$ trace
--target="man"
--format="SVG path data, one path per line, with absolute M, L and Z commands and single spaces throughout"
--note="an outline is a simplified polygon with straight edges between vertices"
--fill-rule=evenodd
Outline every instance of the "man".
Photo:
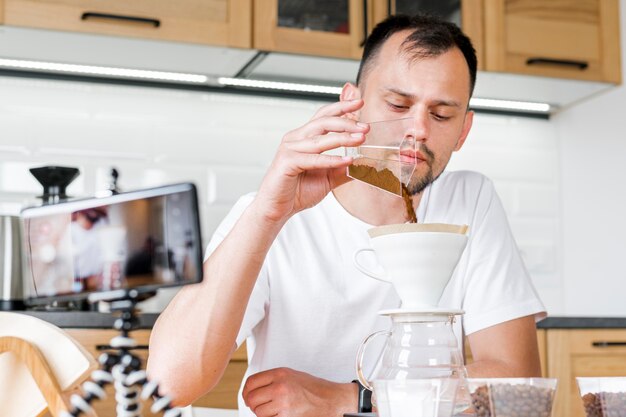
M 521 262 L 500 203 L 489 180 L 477 173 L 442 173 L 453 152 L 461 148 L 472 125 L 473 114 L 467 110 L 476 75 L 476 58 L 470 42 L 454 25 L 426 17 L 391 17 L 376 27 L 366 44 L 356 86 L 348 82 L 343 89 L 340 102 L 322 107 L 308 124 L 286 134 L 257 194 L 242 198 L 219 228 L 209 246 L 202 285 L 184 287 L 160 317 L 152 333 L 149 375 L 162 383 L 162 392 L 173 397 L 178 404 L 188 404 L 217 384 L 235 348 L 247 338 L 250 362 L 240 400 L 241 415 L 337 416 L 357 410 L 357 385 L 352 383 L 356 351 L 364 336 L 389 325 L 376 311 L 397 307 L 399 299 L 390 286 L 364 276 L 351 264 L 355 249 L 368 246 L 367 228 L 377 225 L 406 222 L 403 199 L 344 176 L 351 159 L 322 153 L 333 149 L 360 145 L 368 128 L 367 122 L 411 117 L 415 121 L 405 138 L 422 142 L 410 188 L 419 221 L 470 224 L 469 244 L 439 304 L 443 306 L 466 309 L 464 324 L 475 362 L 467 368 L 470 376 L 540 376 L 534 319 L 544 311 Z

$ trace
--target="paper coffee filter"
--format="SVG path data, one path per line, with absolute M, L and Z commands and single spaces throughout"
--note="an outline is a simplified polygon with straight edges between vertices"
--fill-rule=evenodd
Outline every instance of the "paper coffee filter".
M 424 224 L 412 223 L 406 223 L 402 224 L 395 224 L 379 226 L 368 230 L 368 235 L 372 238 L 389 234 L 419 232 L 438 232 L 449 233 L 466 234 L 468 229 L 468 225 L 459 225 L 440 223 L 428 223 Z

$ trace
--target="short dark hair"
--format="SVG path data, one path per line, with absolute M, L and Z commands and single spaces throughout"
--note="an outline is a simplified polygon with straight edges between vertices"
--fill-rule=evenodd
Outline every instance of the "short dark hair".
M 469 69 L 470 83 L 470 98 L 473 92 L 476 80 L 477 64 L 476 52 L 470 40 L 460 29 L 456 24 L 445 21 L 435 16 L 426 14 L 419 14 L 414 16 L 400 15 L 393 15 L 378 24 L 373 30 L 365 42 L 363 54 L 357 76 L 357 86 L 361 83 L 364 77 L 371 67 L 382 46 L 389 37 L 397 32 L 406 31 L 412 31 L 401 45 L 416 58 L 436 57 L 454 47 L 458 47 L 465 58 Z

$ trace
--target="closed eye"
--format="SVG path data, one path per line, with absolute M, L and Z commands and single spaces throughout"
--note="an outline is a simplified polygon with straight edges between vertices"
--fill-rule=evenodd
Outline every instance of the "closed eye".
M 395 104 L 390 102 L 387 102 L 387 105 L 393 110 L 399 111 L 400 110 L 406 110 L 410 107 L 408 106 Z
M 451 118 L 450 116 L 446 116 L 436 113 L 431 113 L 432 117 L 436 120 L 441 121 L 445 121 L 450 119 Z

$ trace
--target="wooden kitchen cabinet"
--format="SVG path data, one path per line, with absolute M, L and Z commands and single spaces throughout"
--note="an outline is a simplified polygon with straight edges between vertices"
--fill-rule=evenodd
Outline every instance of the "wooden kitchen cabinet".
M 365 20 L 372 17 L 364 10 L 364 0 L 327 0 L 321 1 L 299 0 L 254 0 L 254 16 L 253 47 L 266 51 L 274 51 L 341 58 L 350 58 L 359 59 L 362 51 L 362 43 L 370 26 L 365 24 Z
M 181 0 L 177 1 L 159 0 L 135 0 L 131 1 L 111 0 L 3 0 L 3 6 L 0 12 L 0 22 L 6 25 L 58 30 L 154 39 L 246 48 L 251 48 L 252 0 Z
M 376 24 L 386 18 L 390 13 L 413 13 L 417 10 L 405 8 L 420 2 L 395 0 L 389 2 L 376 0 L 309 1 L 305 0 L 254 0 L 254 47 L 261 50 L 344 58 L 360 59 L 362 54 L 362 45 L 367 35 Z M 481 62 L 480 56 L 483 42 L 483 15 L 482 0 L 461 0 L 460 5 L 461 25 L 474 42 Z
M 563 0 L 555 1 L 533 0 L 484 0 L 485 26 L 484 32 L 485 70 L 575 79 L 602 81 L 616 83 L 621 83 L 619 18 L 618 0 Z
M 247 367 L 246 345 L 245 344 L 234 353 L 221 381 L 213 390 L 196 401 L 193 405 L 203 407 L 237 409 L 238 389 Z M 119 334 L 117 331 L 105 329 L 63 329 L 83 346 L 97 359 L 102 352 L 97 346 L 108 346 L 111 338 Z M 98 417 L 115 417 L 114 388 L 110 385 L 106 388 L 107 398 L 101 401 L 94 401 L 94 407 Z M 132 332 L 132 337 L 136 340 L 138 345 L 147 346 L 149 342 L 150 330 L 138 330 Z M 148 355 L 148 349 L 140 349 L 132 351 L 143 360 L 143 366 L 145 367 Z M 152 414 L 149 409 L 152 402 L 143 402 L 143 416 L 156 416 L 162 414 Z
M 626 376 L 626 330 L 620 329 L 549 329 L 547 333 L 548 359 L 548 376 L 559 380 L 554 407 L 553 417 L 584 417 L 585 414 L 575 378 L 580 377 Z

